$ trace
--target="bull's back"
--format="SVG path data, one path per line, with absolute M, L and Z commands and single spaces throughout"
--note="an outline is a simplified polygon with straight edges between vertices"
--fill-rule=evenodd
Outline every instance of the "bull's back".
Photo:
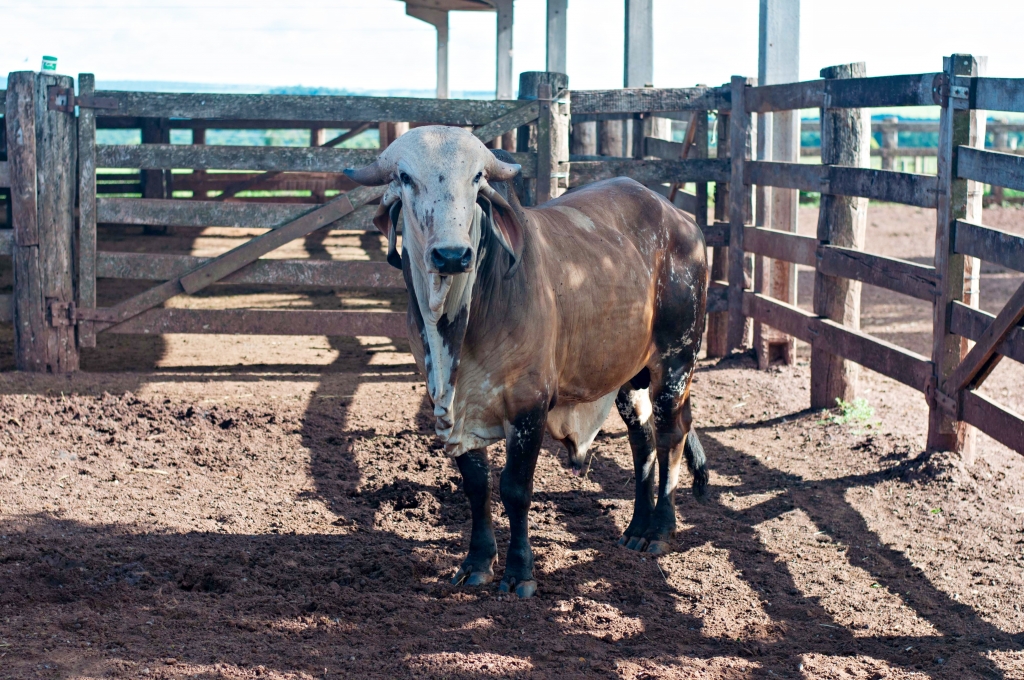
M 558 318 L 560 379 L 559 398 L 589 401 L 618 388 L 644 366 L 652 351 L 651 334 L 665 267 L 698 242 L 703 258 L 703 242 L 699 231 L 679 211 L 642 185 L 624 178 L 593 183 L 530 211 L 539 259 L 543 261 L 547 279 L 545 288 L 552 291 Z

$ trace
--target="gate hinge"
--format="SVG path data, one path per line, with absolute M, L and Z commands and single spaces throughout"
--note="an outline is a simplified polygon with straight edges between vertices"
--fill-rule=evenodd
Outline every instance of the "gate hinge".
M 76 306 L 74 302 L 65 302 L 55 299 L 49 300 L 49 322 L 52 327 L 72 326 L 77 323 L 76 312 Z
M 925 386 L 925 395 L 927 400 L 932 403 L 947 416 L 954 420 L 958 421 L 963 420 L 962 413 L 962 403 L 958 395 L 949 395 L 942 391 L 938 386 L 938 382 L 936 376 L 931 376 Z
M 83 108 L 117 110 L 119 106 L 117 99 L 109 97 L 97 97 L 90 94 L 86 94 L 76 97 L 72 88 L 55 85 L 47 88 L 48 109 L 73 114 L 76 106 Z

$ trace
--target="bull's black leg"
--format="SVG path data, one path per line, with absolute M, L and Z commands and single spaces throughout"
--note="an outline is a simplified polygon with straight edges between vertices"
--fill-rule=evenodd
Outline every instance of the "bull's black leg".
M 633 455 L 635 483 L 635 500 L 632 518 L 618 543 L 632 549 L 642 550 L 646 545 L 645 536 L 650 525 L 656 502 L 655 470 L 656 453 L 655 434 L 653 424 L 648 413 L 643 413 L 638 407 L 637 399 L 646 399 L 646 395 L 628 383 L 620 389 L 616 399 L 616 407 L 627 428 L 628 438 Z
M 481 449 L 468 452 L 456 458 L 457 463 L 463 478 L 463 486 L 470 503 L 472 514 L 472 526 L 469 553 L 451 583 L 456 585 L 463 584 L 472 586 L 490 583 L 494 577 L 493 567 L 497 559 L 497 550 L 491 515 L 491 475 L 486 451 Z
M 544 431 L 547 409 L 547 400 L 540 406 L 517 416 L 512 423 L 506 442 L 506 463 L 500 478 L 500 494 L 510 525 L 510 541 L 506 559 L 505 571 L 500 588 L 503 592 L 515 591 L 520 598 L 529 598 L 535 593 L 537 585 L 533 577 L 534 562 L 528 534 L 528 515 L 533 489 L 533 478 Z

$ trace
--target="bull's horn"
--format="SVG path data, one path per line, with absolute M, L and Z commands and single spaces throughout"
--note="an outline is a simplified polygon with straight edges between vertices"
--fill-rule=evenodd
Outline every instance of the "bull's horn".
M 390 182 L 390 173 L 384 168 L 379 159 L 368 165 L 358 169 L 348 168 L 344 170 L 344 174 L 357 183 L 364 186 L 378 186 L 386 184 Z
M 487 165 L 486 172 L 488 179 L 500 181 L 510 180 L 518 174 L 521 170 L 521 165 L 513 163 L 508 163 L 498 159 L 495 155 L 491 155 Z

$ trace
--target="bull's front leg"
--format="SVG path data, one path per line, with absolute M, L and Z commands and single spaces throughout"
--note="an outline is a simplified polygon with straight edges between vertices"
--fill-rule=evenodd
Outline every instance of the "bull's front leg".
M 487 584 L 493 581 L 494 575 L 493 567 L 497 559 L 497 550 L 491 515 L 491 475 L 486 449 L 470 451 L 456 458 L 458 466 L 463 478 L 463 487 L 470 503 L 472 515 L 472 526 L 469 553 L 451 582 L 455 585 L 465 584 L 470 586 Z
M 528 534 L 528 516 L 533 490 L 533 480 L 546 422 L 547 402 L 516 417 L 511 425 L 506 442 L 506 463 L 501 476 L 500 485 L 501 498 L 509 521 L 510 539 L 504 575 L 499 589 L 504 592 L 514 591 L 520 598 L 530 598 L 536 591 L 537 585 L 533 575 L 534 562 Z

